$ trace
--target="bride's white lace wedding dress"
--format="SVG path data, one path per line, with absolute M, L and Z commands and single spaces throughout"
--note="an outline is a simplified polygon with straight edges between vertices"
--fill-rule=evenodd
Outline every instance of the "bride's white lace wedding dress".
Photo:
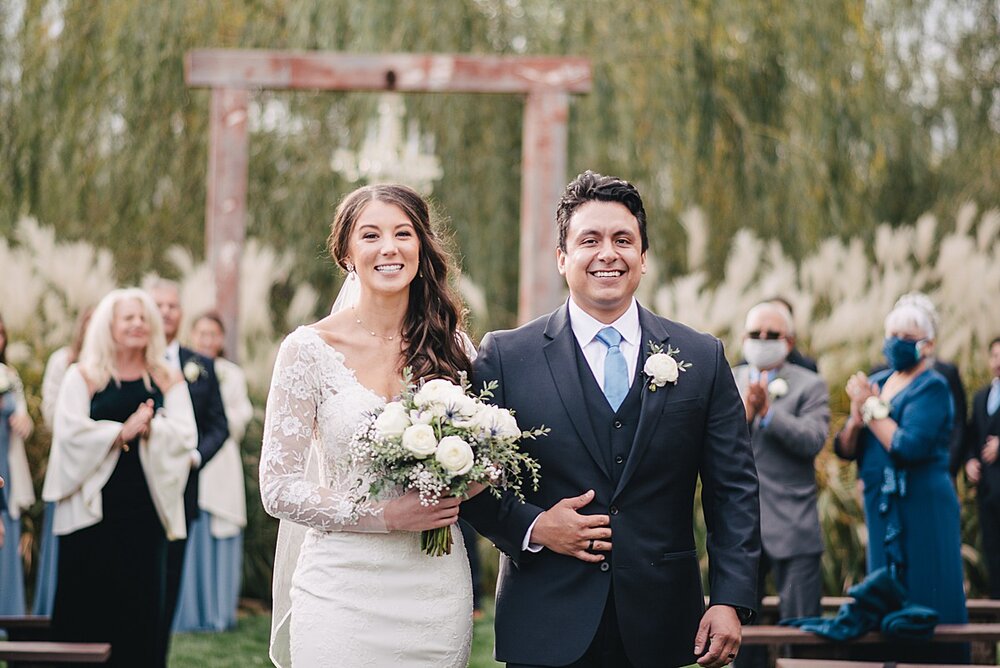
M 418 532 L 387 531 L 382 513 L 388 497 L 372 501 L 364 498 L 370 481 L 367 471 L 350 462 L 349 441 L 363 415 L 384 405 L 384 399 L 360 383 L 341 355 L 312 328 L 300 326 L 284 340 L 278 354 L 268 399 L 260 466 L 261 499 L 267 512 L 283 520 L 275 568 L 275 602 L 271 656 L 278 666 L 406 666 L 463 667 L 467 665 L 472 631 L 472 596 L 468 557 L 456 526 L 452 554 L 431 558 L 420 551 Z M 290 575 L 281 572 L 283 560 Z

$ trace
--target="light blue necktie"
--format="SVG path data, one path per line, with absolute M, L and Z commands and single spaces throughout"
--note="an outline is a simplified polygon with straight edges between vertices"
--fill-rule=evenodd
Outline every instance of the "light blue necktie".
M 604 327 L 595 337 L 608 347 L 604 368 L 604 393 L 612 409 L 617 412 L 629 391 L 627 364 L 624 356 L 621 351 L 620 346 L 623 337 L 614 327 Z
M 993 382 L 987 401 L 987 414 L 990 416 L 994 415 L 1000 407 L 1000 383 Z

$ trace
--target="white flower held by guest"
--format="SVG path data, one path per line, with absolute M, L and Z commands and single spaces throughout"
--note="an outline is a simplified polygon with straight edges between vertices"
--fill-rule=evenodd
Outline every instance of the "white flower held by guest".
M 420 424 L 416 424 L 408 427 L 402 432 L 402 444 L 404 448 L 419 458 L 425 458 L 435 453 L 438 446 L 438 442 L 433 429 L 430 425 Z
M 447 436 L 441 440 L 437 447 L 435 458 L 451 475 L 463 475 L 471 470 L 474 463 L 474 454 L 470 445 L 458 436 Z

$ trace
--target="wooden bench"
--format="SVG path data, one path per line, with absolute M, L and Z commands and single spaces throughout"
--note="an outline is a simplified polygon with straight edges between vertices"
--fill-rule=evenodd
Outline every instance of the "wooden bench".
M 31 616 L 0 616 L 0 630 L 6 631 L 7 640 L 50 640 L 51 618 L 47 616 Z
M 776 661 L 776 668 L 886 668 L 884 662 L 846 661 L 831 660 L 799 659 L 781 658 Z M 920 664 L 898 663 L 895 668 L 970 668 L 970 665 L 940 664 Z
M 988 599 L 970 599 L 966 601 L 970 621 L 977 622 L 1000 621 L 1000 600 Z M 845 603 L 852 601 L 852 597 L 839 597 L 825 596 L 820 600 L 824 614 L 834 613 Z M 762 616 L 771 619 L 777 619 L 778 613 L 779 596 L 765 596 L 760 611 Z
M 7 661 L 9 668 L 38 668 L 58 666 L 62 664 L 70 663 L 105 664 L 111 655 L 111 646 L 107 643 L 72 643 L 33 641 L 0 641 L 0 660 Z
M 851 658 L 858 645 L 880 645 L 889 646 L 893 643 L 880 634 L 873 632 L 849 642 L 835 642 L 794 627 L 760 625 L 743 627 L 742 645 L 760 645 L 769 646 L 772 656 L 776 657 L 787 648 L 793 648 L 796 658 L 814 658 L 837 659 Z M 973 660 L 996 665 L 996 644 L 1000 638 L 1000 623 L 974 623 L 953 625 L 937 625 L 932 643 L 973 643 Z

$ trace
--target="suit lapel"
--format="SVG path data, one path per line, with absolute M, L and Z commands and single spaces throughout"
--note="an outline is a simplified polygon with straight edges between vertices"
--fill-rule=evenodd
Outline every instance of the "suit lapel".
M 561 401 L 583 445 L 605 475 L 610 479 L 610 474 L 587 412 L 583 388 L 576 361 L 576 340 L 569 322 L 568 307 L 564 305 L 550 316 L 545 331 L 547 341 L 544 345 L 544 352 L 553 380 Z
M 648 380 L 642 370 L 646 360 L 650 356 L 649 343 L 654 342 L 663 346 L 665 353 L 669 335 L 661 321 L 640 305 L 639 316 L 642 336 L 637 366 L 637 378 L 635 382 L 640 382 L 644 385 L 641 389 L 641 406 L 638 424 L 630 453 L 613 498 L 622 492 L 637 468 L 644 452 L 648 447 L 663 412 L 667 397 L 673 385 L 668 383 L 651 392 L 647 386 Z

